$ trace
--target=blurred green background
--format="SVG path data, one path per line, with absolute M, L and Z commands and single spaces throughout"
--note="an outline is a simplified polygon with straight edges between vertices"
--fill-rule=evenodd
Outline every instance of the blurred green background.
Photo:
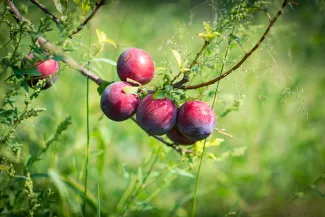
M 239 109 L 218 120 L 217 127 L 226 130 L 233 138 L 215 132 L 211 138 L 223 138 L 224 142 L 216 147 L 207 148 L 207 152 L 215 154 L 216 159 L 209 158 L 208 153 L 204 157 L 198 190 L 197 216 L 325 216 L 324 202 L 325 186 L 325 77 L 324 73 L 325 37 L 325 1 L 299 1 L 299 6 L 288 6 L 261 47 L 242 67 L 220 83 L 220 91 L 215 109 L 217 115 L 221 115 L 238 98 L 241 102 Z M 198 162 L 198 158 L 191 163 L 169 148 L 149 137 L 130 120 L 118 123 L 109 120 L 103 116 L 99 106 L 99 97 L 96 84 L 90 83 L 90 109 L 91 149 L 89 169 L 89 191 L 96 197 L 99 188 L 102 209 L 111 216 L 118 215 L 119 207 L 134 184 L 149 171 L 151 162 L 158 158 L 146 183 L 130 206 L 129 216 L 190 216 Z M 118 44 L 117 48 L 107 44 L 102 52 L 95 57 L 116 61 L 120 53 L 128 47 L 138 47 L 147 51 L 152 57 L 158 67 L 165 65 L 167 60 L 175 69 L 176 63 L 168 48 L 178 49 L 184 58 L 188 55 L 193 58 L 204 42 L 195 35 L 203 30 L 202 22 L 212 20 L 215 15 L 208 2 L 182 0 L 178 1 L 113 1 L 102 8 L 87 27 L 73 40 L 80 48 L 69 54 L 82 63 L 86 64 L 89 40 L 94 44 L 97 39 L 95 28 L 99 29 Z M 68 115 L 72 115 L 72 124 L 62 138 L 34 166 L 32 173 L 46 173 L 51 167 L 64 176 L 82 183 L 84 176 L 86 145 L 86 78 L 61 63 L 61 73 L 55 87 L 43 92 L 34 104 L 48 110 L 36 118 L 24 122 L 18 129 L 18 142 L 24 145 L 24 156 L 37 151 L 55 131 L 58 124 Z M 254 15 L 243 44 L 247 51 L 258 39 L 268 24 L 264 13 Z M 55 203 L 63 216 L 73 215 L 81 200 L 79 196 L 71 194 L 71 199 L 56 197 Z M 91 67 L 107 80 L 117 80 L 115 67 L 105 62 L 92 62 Z M 37 23 L 43 14 L 33 5 L 26 1 L 15 1 L 28 5 L 28 12 L 25 16 Z M 226 69 L 242 56 L 240 49 L 233 48 Z M 221 1 L 215 10 L 233 7 L 238 1 Z M 41 190 L 49 184 L 44 179 L 35 179 L 34 188 Z M 268 5 L 271 15 L 275 14 L 282 1 L 277 0 Z M 4 32 L 6 27 L 1 25 L 0 48 L 10 36 Z M 51 41 L 55 41 L 59 35 L 54 31 L 45 36 Z M 25 38 L 20 50 L 28 52 L 29 39 Z M 55 11 L 52 1 L 43 1 L 51 11 Z M 95 216 L 95 210 L 88 208 L 89 216 Z M 313 188 L 308 188 L 315 180 L 319 180 Z M 2 82 L 1 94 L 6 90 Z M 2 49 L 0 53 L 4 55 L 8 50 Z M 206 98 L 207 103 L 212 103 L 212 99 Z M 208 77 L 213 78 L 217 74 L 212 74 Z M 221 47 L 221 54 L 226 49 Z M 158 154 L 151 156 L 155 150 Z

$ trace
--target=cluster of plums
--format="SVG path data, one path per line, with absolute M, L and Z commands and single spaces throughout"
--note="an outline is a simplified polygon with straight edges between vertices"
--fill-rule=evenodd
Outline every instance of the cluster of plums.
M 128 78 L 142 84 L 146 84 L 152 80 L 155 70 L 154 63 L 151 57 L 143 50 L 136 48 L 131 48 L 126 50 L 119 56 L 117 64 L 117 72 L 119 77 L 122 81 L 112 83 L 106 87 L 102 94 L 100 104 L 103 113 L 110 119 L 116 121 L 123 121 L 131 117 L 136 113 L 136 120 L 140 127 L 148 133 L 152 135 L 162 135 L 166 134 L 170 140 L 177 144 L 184 145 L 189 145 L 206 138 L 213 132 L 216 126 L 216 115 L 209 105 L 200 101 L 190 101 L 185 103 L 178 109 L 176 105 L 170 98 L 154 99 L 152 94 L 147 95 L 141 101 L 137 94 L 129 94 L 124 91 L 124 88 L 132 85 L 126 82 Z
M 153 79 L 155 71 L 154 63 L 151 57 L 143 50 L 136 48 L 131 48 L 126 50 L 119 56 L 117 64 L 117 72 L 119 77 L 122 81 L 112 83 L 106 87 L 102 94 L 100 104 L 103 113 L 110 119 L 116 121 L 123 121 L 131 117 L 136 113 L 136 120 L 140 127 L 148 133 L 152 135 L 162 135 L 166 134 L 170 140 L 177 144 L 184 145 L 189 145 L 206 138 L 212 133 L 216 125 L 216 115 L 209 105 L 200 101 L 190 101 L 185 103 L 178 109 L 176 105 L 170 98 L 154 99 L 152 94 L 147 95 L 141 101 L 137 94 L 129 94 L 124 91 L 124 87 L 133 86 L 127 82 L 128 78 L 143 85 L 148 83 Z M 47 89 L 56 81 L 59 68 L 59 64 L 54 58 L 42 61 L 37 61 L 34 66 L 41 76 L 31 77 L 28 81 L 28 85 L 33 88 L 39 80 L 52 76 L 50 81 L 46 82 L 43 89 Z M 34 55 L 30 53 L 28 59 L 33 59 Z M 27 57 L 23 62 L 27 63 Z

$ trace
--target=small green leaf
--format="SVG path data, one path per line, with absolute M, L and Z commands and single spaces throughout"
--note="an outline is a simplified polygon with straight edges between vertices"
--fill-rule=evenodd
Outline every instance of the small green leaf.
M 176 168 L 172 169 L 172 172 L 178 174 L 178 175 L 192 178 L 195 178 L 194 175 L 182 169 Z
M 206 142 L 206 147 L 220 146 L 219 145 L 225 140 L 221 138 L 216 138 L 214 139 L 213 139 L 209 141 Z
M 218 32 L 214 32 L 210 34 L 209 35 L 210 38 L 215 38 L 216 36 L 220 36 L 220 33 Z
M 125 86 L 123 89 L 124 93 L 129 94 L 137 94 L 138 90 L 138 87 L 130 86 Z
M 60 55 L 54 55 L 52 59 L 53 59 L 57 61 L 63 61 L 64 59 L 64 57 Z
M 68 197 L 69 193 L 65 183 L 64 182 L 61 178 L 59 173 L 56 171 L 52 169 L 51 168 L 48 172 L 48 174 L 51 179 L 57 188 L 59 192 L 62 197 Z
M 93 58 L 93 61 L 98 62 L 104 62 L 114 66 L 118 65 L 117 64 L 116 62 L 107 58 Z
M 143 176 L 142 169 L 143 168 L 139 167 L 137 173 L 137 177 L 140 185 L 141 184 L 143 183 Z
M 33 68 L 29 69 L 27 72 L 26 70 L 26 74 L 30 77 L 38 76 L 42 76 L 42 75 L 38 70 L 37 72 L 37 68 Z
M 103 42 L 108 43 L 112 45 L 116 48 L 117 48 L 117 46 L 114 40 L 107 38 L 105 38 L 107 39 Z
M 97 93 L 98 91 L 99 95 L 101 95 L 105 88 L 109 85 L 115 82 L 104 82 L 97 88 Z
M 231 33 L 230 36 L 232 39 L 238 42 L 238 44 L 242 46 L 242 42 L 240 38 L 235 35 Z
M 58 12 L 61 14 L 63 13 L 62 6 L 60 0 L 53 0 L 54 2 L 54 4 Z
M 209 158 L 214 159 L 212 160 L 217 160 L 217 159 L 214 154 L 210 153 L 207 153 Z
M 80 4 L 80 0 L 73 0 L 75 4 L 79 5 Z
M 96 32 L 99 44 L 101 44 L 108 43 L 112 45 L 116 48 L 117 46 L 115 41 L 111 39 L 107 38 L 106 34 L 99 29 L 96 29 Z
M 198 36 L 203 38 L 205 38 L 203 39 L 208 38 L 208 34 L 204 33 L 199 33 Z
M 89 0 L 83 0 L 81 7 L 82 11 L 83 16 L 84 15 L 89 11 L 91 7 L 90 2 Z
M 157 100 L 160 99 L 166 98 L 166 95 L 164 91 L 163 90 L 160 90 L 156 91 L 153 95 L 153 99 Z
M 129 174 L 127 166 L 125 162 L 122 162 L 123 172 L 123 176 L 128 182 L 130 178 L 130 174 Z
M 179 54 L 180 53 L 175 50 L 171 49 L 172 52 L 177 62 L 179 69 L 181 66 L 181 55 Z
M 129 83 L 134 84 L 135 84 L 141 87 L 142 85 L 142 84 L 132 79 L 128 78 L 127 79 L 126 81 Z
M 204 21 L 203 24 L 207 34 L 211 34 L 212 30 L 211 32 L 211 27 L 208 23 Z
M 173 86 L 171 85 L 166 85 L 168 86 L 164 86 L 166 87 L 164 88 L 166 93 L 168 94 L 173 90 Z

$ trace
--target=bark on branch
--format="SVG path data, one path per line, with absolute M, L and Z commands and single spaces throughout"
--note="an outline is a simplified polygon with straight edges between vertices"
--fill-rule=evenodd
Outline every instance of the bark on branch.
M 29 0 L 38 7 L 46 14 L 58 25 L 61 23 L 59 18 L 58 18 L 54 15 L 42 4 L 36 0 Z
M 289 2 L 288 0 L 284 0 L 281 7 L 280 8 L 276 15 L 270 22 L 267 28 L 262 36 L 255 45 L 249 52 L 245 54 L 243 58 L 231 68 L 227 71 L 221 75 L 211 80 L 200 84 L 188 86 L 180 85 L 177 83 L 173 85 L 174 88 L 183 89 L 195 89 L 211 85 L 222 79 L 226 77 L 236 70 L 257 50 L 263 41 L 264 41 L 270 30 L 282 13 L 285 7 Z

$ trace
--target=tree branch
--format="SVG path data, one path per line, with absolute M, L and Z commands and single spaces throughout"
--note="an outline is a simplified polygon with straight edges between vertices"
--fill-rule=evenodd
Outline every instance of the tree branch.
M 15 19 L 19 22 L 30 23 L 30 21 L 26 19 L 26 18 L 22 16 L 12 1 L 13 0 L 8 0 L 8 6 L 9 6 L 11 10 L 10 11 L 15 17 Z
M 71 58 L 65 55 L 62 51 L 62 50 L 50 44 L 46 39 L 42 37 L 38 37 L 37 42 L 38 44 L 53 54 L 59 55 L 62 57 L 62 61 L 71 67 L 78 71 L 83 75 L 94 81 L 95 83 L 99 85 L 106 81 L 102 79 L 98 76 L 94 74 L 79 64 Z M 34 27 L 33 26 L 28 19 L 24 18 L 20 13 L 12 1 L 13 0 L 8 0 L 8 4 L 10 8 L 10 11 L 14 14 L 17 21 L 19 22 L 23 22 L 30 23 L 32 27 Z M 172 148 L 178 152 L 188 154 L 193 152 L 190 150 L 182 149 L 178 146 L 171 144 L 167 142 L 162 138 L 158 136 L 148 134 L 148 135 L 153 137 L 159 141 Z M 135 119 L 133 118 L 131 119 L 139 126 Z
M 95 82 L 97 85 L 101 85 L 101 84 L 106 81 L 104 80 L 95 74 L 85 68 L 76 62 L 76 61 L 69 57 L 64 54 L 62 50 L 54 46 L 50 43 L 44 38 L 39 36 L 36 41 L 39 45 L 43 47 L 49 51 L 49 53 L 61 56 L 62 57 L 62 61 L 68 65 L 72 68 L 80 72 L 81 74 Z M 17 21 L 22 22 L 30 23 L 31 22 L 20 14 L 20 13 L 14 4 L 11 0 L 8 0 L 8 4 L 10 8 L 10 11 L 14 14 Z M 31 26 L 33 27 L 32 23 Z
M 151 136 L 157 140 L 168 146 L 172 148 L 176 151 L 182 154 L 182 153 L 189 154 L 193 152 L 191 150 L 183 149 L 176 145 L 169 143 L 162 138 L 158 136 L 149 134 L 150 133 L 146 133 L 150 136 Z M 141 128 L 139 124 L 137 122 L 134 117 L 130 118 Z
M 95 7 L 91 14 L 86 18 L 86 20 L 80 24 L 78 28 L 69 35 L 69 38 L 73 38 L 71 37 L 81 31 L 86 24 L 90 21 L 97 12 L 101 6 L 103 6 L 105 2 L 105 0 L 101 0 L 100 2 L 96 3 Z
M 58 55 L 62 57 L 62 61 L 72 68 L 78 71 L 83 75 L 93 81 L 98 85 L 100 85 L 104 82 L 107 82 L 95 74 L 90 71 L 79 64 L 74 60 L 63 53 L 62 50 L 50 44 L 46 39 L 42 37 L 38 37 L 37 42 L 40 45 L 49 51 L 50 53 Z
M 195 89 L 211 85 L 224 78 L 231 74 L 234 71 L 240 67 L 255 51 L 259 48 L 260 44 L 264 41 L 270 30 L 274 24 L 280 16 L 282 14 L 283 10 L 285 7 L 289 2 L 289 0 L 284 0 L 281 7 L 274 18 L 271 20 L 267 28 L 262 36 L 252 49 L 247 53 L 244 56 L 240 61 L 227 71 L 223 74 L 219 76 L 218 77 L 206 82 L 204 82 L 200 84 L 189 86 L 181 86 L 178 84 L 177 83 L 173 85 L 174 88 L 183 89 Z
M 54 15 L 42 4 L 36 0 L 29 0 L 38 7 L 52 19 L 57 25 L 61 24 L 60 19 L 58 18 Z

